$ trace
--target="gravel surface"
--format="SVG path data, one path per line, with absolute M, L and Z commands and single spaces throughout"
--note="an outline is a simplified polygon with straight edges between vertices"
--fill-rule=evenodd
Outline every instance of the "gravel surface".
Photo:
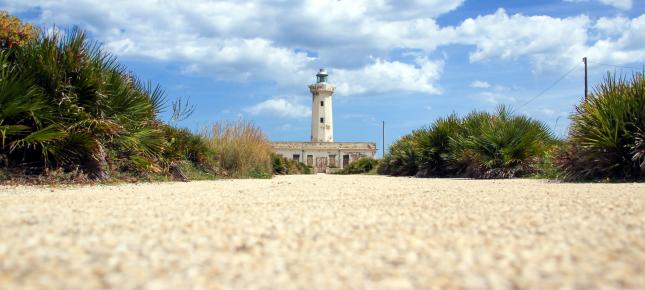
M 103 186 L 55 187 L 0 187 L 0 289 L 369 289 L 645 289 L 645 184 L 561 184 L 535 180 L 468 180 L 316 175 L 278 177 L 271 180 L 228 180 L 199 182 Z

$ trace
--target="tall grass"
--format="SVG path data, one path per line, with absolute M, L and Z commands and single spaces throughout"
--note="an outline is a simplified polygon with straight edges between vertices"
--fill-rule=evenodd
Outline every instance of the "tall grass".
M 645 79 L 642 73 L 636 73 L 630 78 L 619 77 L 609 74 L 576 109 L 571 118 L 572 121 L 568 138 L 563 151 L 556 159 L 556 163 L 564 173 L 564 177 L 569 180 L 588 179 L 637 179 L 645 176 Z
M 268 177 L 272 175 L 272 162 L 271 158 L 272 148 L 271 144 L 260 129 L 250 122 L 240 120 L 229 122 L 220 122 L 216 123 L 210 128 L 203 133 L 209 146 L 215 154 L 215 159 L 222 174 L 229 177 L 241 178 L 250 177 Z

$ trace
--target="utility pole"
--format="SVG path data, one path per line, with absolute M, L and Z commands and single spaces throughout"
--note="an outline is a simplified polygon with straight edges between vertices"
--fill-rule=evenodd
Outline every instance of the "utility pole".
M 588 85 L 587 68 L 587 57 L 583 57 L 584 69 L 584 86 L 585 84 L 584 93 L 584 100 L 587 101 L 588 93 Z
M 382 121 L 382 158 L 384 158 L 385 150 L 385 121 Z

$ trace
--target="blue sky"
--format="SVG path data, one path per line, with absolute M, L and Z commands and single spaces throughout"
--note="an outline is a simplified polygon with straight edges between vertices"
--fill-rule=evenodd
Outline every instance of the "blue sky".
M 166 1 L 144 0 L 134 1 L 70 0 L 48 1 L 0 0 L 0 8 L 42 27 L 81 27 L 141 78 L 163 85 L 170 99 L 187 96 L 196 107 L 195 113 L 179 125 L 197 130 L 215 121 L 240 119 L 252 120 L 273 140 L 306 141 L 309 136 L 309 109 L 311 98 L 306 85 L 315 81 L 316 69 L 324 67 L 330 71 L 329 81 L 337 85 L 334 101 L 335 140 L 340 141 L 371 141 L 380 144 L 381 120 L 386 121 L 386 143 L 452 112 L 464 114 L 473 110 L 492 110 L 499 104 L 508 104 L 516 111 L 544 121 L 560 136 L 566 135 L 569 115 L 583 95 L 583 56 L 589 57 L 589 83 L 594 85 L 609 71 L 626 74 L 642 70 L 645 65 L 645 3 L 641 0 L 468 1 L 458 0 L 346 0 Z M 563 79 L 550 89 L 543 92 L 564 75 Z

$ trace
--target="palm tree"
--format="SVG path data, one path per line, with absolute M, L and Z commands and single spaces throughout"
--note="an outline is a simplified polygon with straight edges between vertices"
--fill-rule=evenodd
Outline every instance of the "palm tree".
M 117 64 L 116 59 L 95 43 L 87 41 L 85 33 L 78 29 L 73 29 L 64 36 L 60 33 L 42 34 L 35 40 L 22 46 L 4 50 L 0 55 L 2 80 L 0 78 L 0 132 L 2 139 L 0 155 L 4 155 L 7 163 L 32 164 L 45 170 L 51 166 L 78 167 L 97 179 L 108 178 L 111 166 L 109 160 L 116 160 L 144 170 L 157 170 L 154 165 L 158 160 L 165 145 L 164 136 L 157 116 L 164 106 L 164 93 L 159 87 L 143 84 Z

